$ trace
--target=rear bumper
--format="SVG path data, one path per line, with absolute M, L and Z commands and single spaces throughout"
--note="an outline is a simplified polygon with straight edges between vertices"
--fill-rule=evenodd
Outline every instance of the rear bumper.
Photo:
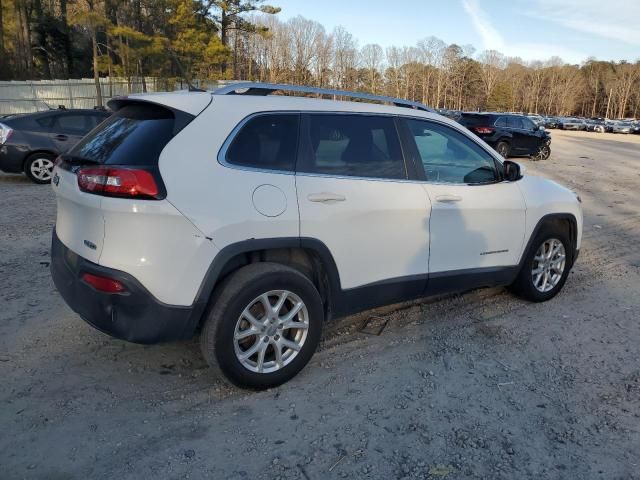
M 127 273 L 97 265 L 74 253 L 61 242 L 54 229 L 52 238 L 51 257 L 51 273 L 55 286 L 67 304 L 88 323 L 97 329 L 114 337 L 136 343 L 150 344 L 185 339 L 193 336 L 206 305 L 197 303 L 187 307 L 163 304 L 156 299 L 133 277 Z M 82 273 L 91 273 L 112 278 L 121 282 L 127 289 L 127 293 L 111 294 L 98 291 L 81 280 Z
M 8 173 L 23 173 L 23 165 L 25 154 L 21 149 L 13 145 L 2 145 L 0 148 L 0 171 Z

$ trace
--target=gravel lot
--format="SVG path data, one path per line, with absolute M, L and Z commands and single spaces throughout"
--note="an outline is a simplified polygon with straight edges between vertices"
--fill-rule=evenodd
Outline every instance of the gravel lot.
M 553 131 L 552 156 L 547 162 L 522 161 L 529 172 L 558 180 L 581 194 L 585 211 L 584 241 L 580 257 L 561 295 L 544 304 L 529 304 L 498 288 L 368 312 L 328 324 L 319 353 L 298 377 L 278 389 L 257 393 L 227 387 L 208 371 L 195 342 L 158 346 L 138 346 L 109 338 L 85 324 L 61 301 L 50 280 L 48 250 L 55 209 L 52 191 L 16 176 L 0 175 L 0 479 L 300 478 L 304 480 L 333 478 L 640 479 L 640 136 Z M 388 321 L 381 335 L 370 334 Z

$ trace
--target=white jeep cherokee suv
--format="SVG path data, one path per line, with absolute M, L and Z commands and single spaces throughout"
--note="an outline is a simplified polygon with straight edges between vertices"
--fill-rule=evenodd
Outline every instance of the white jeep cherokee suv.
M 547 301 L 561 290 L 581 245 L 582 213 L 575 193 L 546 179 L 522 175 L 518 164 L 506 161 L 468 130 L 414 102 L 356 93 L 271 84 L 236 84 L 211 92 L 183 92 L 115 98 L 110 104 L 115 113 L 57 161 L 52 184 L 57 197 L 57 222 L 53 233 L 51 270 L 56 287 L 70 307 L 94 327 L 115 337 L 143 344 L 190 338 L 199 332 L 205 359 L 238 386 L 267 388 L 288 381 L 304 367 L 317 347 L 325 319 L 430 295 L 495 285 L 509 285 L 526 300 Z M 356 98 L 358 102 L 270 94 L 278 90 Z

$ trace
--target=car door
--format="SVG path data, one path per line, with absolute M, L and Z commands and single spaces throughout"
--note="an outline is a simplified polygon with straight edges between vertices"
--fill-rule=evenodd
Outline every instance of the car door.
M 522 119 L 517 116 L 513 115 L 507 117 L 507 126 L 508 130 L 512 135 L 511 147 L 510 152 L 516 155 L 522 155 L 527 149 L 526 142 L 527 144 L 526 136 Z
M 56 115 L 50 130 L 50 137 L 60 153 L 66 152 L 77 143 L 87 133 L 96 125 L 91 121 L 89 115 L 82 113 L 69 112 Z
M 541 146 L 542 132 L 536 124 L 530 119 L 522 116 L 521 120 L 523 125 L 523 154 L 533 155 L 537 153 Z
M 523 247 L 525 227 L 525 205 L 523 197 L 516 182 L 501 181 L 501 164 L 494 155 L 480 145 L 470 136 L 458 129 L 440 122 L 428 120 L 406 119 L 405 124 L 411 140 L 418 166 L 424 169 L 424 186 L 429 195 L 432 206 L 430 224 L 430 257 L 429 261 L 430 283 L 432 278 L 454 277 L 468 273 L 489 273 L 518 264 Z
M 384 283 L 403 285 L 399 291 L 407 298 L 421 294 L 426 283 L 429 253 L 429 218 L 431 209 L 427 194 L 420 183 L 409 179 L 393 117 L 381 115 L 308 113 L 303 115 L 302 140 L 296 173 L 296 181 L 300 218 L 300 236 L 317 239 L 324 243 L 335 259 L 342 290 L 355 290 L 360 287 Z M 378 303 L 374 297 L 364 302 L 370 305 Z M 386 297 L 387 302 L 401 298 Z

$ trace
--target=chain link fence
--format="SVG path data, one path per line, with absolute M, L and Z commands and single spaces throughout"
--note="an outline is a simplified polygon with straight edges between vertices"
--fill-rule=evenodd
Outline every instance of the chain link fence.
M 0 82 L 0 115 L 41 111 L 62 106 L 66 108 L 86 108 L 91 109 L 97 106 L 97 97 L 96 86 L 93 78 L 84 78 L 80 79 L 25 81 L 18 81 Z M 154 77 L 118 78 L 107 77 L 99 79 L 104 104 L 113 97 L 136 93 L 180 90 L 188 88 L 187 84 L 179 79 L 161 79 Z M 191 83 L 196 87 L 206 89 L 215 89 L 220 85 L 216 82 L 211 82 L 195 80 Z

